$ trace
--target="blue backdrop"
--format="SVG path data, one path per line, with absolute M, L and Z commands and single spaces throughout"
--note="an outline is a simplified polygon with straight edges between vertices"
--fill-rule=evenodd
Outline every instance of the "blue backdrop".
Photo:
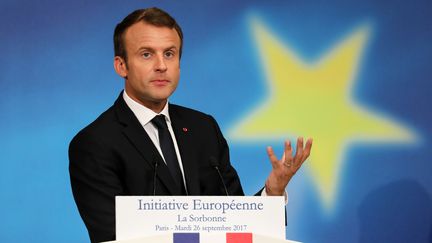
M 115 24 L 134 9 L 152 6 L 161 7 L 173 15 L 182 26 L 185 35 L 180 86 L 170 101 L 212 114 L 218 121 L 230 145 L 232 160 L 240 175 L 246 192 L 251 195 L 263 184 L 271 168 L 264 149 L 266 145 L 273 145 L 280 155 L 284 138 L 294 138 L 299 135 L 314 137 L 314 148 L 311 157 L 289 185 L 287 238 L 307 242 L 432 242 L 432 232 L 431 94 L 432 60 L 432 1 L 401 1 L 227 1 L 66 1 L 42 0 L 38 1 L 2 0 L 0 4 L 0 114 L 1 207 L 0 242 L 87 242 L 88 237 L 73 200 L 69 183 L 67 149 L 72 137 L 112 104 L 122 88 L 123 82 L 112 69 L 113 58 L 112 35 Z

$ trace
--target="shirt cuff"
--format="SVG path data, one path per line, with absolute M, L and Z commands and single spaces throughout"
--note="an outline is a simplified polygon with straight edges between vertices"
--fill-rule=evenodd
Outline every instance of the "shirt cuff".
M 288 194 L 286 190 L 285 189 L 284 193 L 283 197 L 284 195 L 285 205 L 289 204 L 288 203 Z M 266 192 L 266 189 L 265 186 L 261 193 L 261 196 L 268 196 Z

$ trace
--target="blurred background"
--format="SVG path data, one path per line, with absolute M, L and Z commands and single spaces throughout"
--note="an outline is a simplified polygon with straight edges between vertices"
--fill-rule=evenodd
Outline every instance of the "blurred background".
M 246 193 L 250 195 L 262 187 L 271 167 L 264 148 L 270 144 L 281 155 L 284 140 L 304 136 L 314 138 L 312 155 L 289 184 L 289 192 L 287 238 L 304 242 L 432 242 L 432 163 L 431 158 L 432 118 L 431 107 L 432 75 L 432 1 L 307 1 L 227 1 L 91 1 L 85 0 L 65 1 L 43 0 L 38 1 L 2 0 L 0 4 L 0 148 L 1 242 L 89 242 L 87 232 L 74 203 L 69 182 L 67 149 L 72 137 L 111 105 L 122 90 L 123 81 L 113 70 L 112 36 L 115 25 L 134 9 L 157 6 L 172 14 L 182 26 L 185 35 L 179 88 L 169 101 L 209 113 L 217 119 L 231 148 L 231 160 L 239 173 Z

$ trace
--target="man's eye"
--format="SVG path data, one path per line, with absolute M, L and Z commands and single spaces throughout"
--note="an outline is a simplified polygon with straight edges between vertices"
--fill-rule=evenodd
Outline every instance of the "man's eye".
M 175 55 L 174 54 L 173 52 L 166 52 L 165 55 L 165 57 L 170 58 L 171 58 Z
M 143 53 L 142 52 L 142 57 L 147 59 L 148 58 L 152 57 L 151 56 L 151 53 L 147 52 Z

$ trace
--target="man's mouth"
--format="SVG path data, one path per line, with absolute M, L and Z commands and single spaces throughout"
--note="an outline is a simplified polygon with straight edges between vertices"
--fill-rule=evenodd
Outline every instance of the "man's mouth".
M 171 82 L 169 80 L 159 79 L 155 79 L 157 80 L 152 80 L 151 83 L 153 83 L 155 85 L 159 86 L 163 86 Z

